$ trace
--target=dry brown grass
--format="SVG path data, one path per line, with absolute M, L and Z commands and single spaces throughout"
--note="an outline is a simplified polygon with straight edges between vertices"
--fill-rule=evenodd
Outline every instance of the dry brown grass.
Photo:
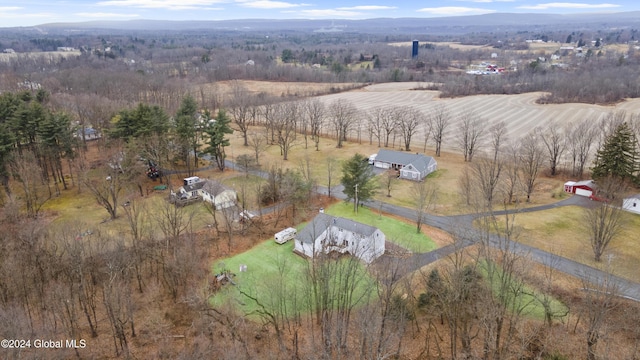
M 563 207 L 557 209 L 532 213 L 523 213 L 516 216 L 516 223 L 523 233 L 520 240 L 524 243 L 594 267 L 602 266 L 594 262 L 592 253 L 586 238 L 586 231 L 581 224 L 581 209 L 576 207 Z M 262 156 L 263 169 L 268 169 L 271 165 L 287 168 L 299 168 L 308 158 L 314 176 L 319 184 L 327 185 L 327 172 L 326 159 L 330 157 L 342 161 L 358 152 L 367 156 L 378 151 L 377 145 L 369 145 L 367 140 L 361 144 L 351 141 L 346 143 L 342 149 L 338 149 L 334 140 L 323 138 L 320 143 L 320 151 L 315 151 L 312 142 L 306 150 L 302 140 L 290 153 L 289 160 L 283 161 L 277 146 L 272 146 Z M 440 215 L 462 214 L 470 212 L 469 207 L 463 206 L 458 191 L 458 179 L 466 165 L 461 155 L 451 152 L 442 152 L 442 156 L 437 159 L 440 170 L 426 181 L 433 181 L 438 190 L 438 197 L 435 205 L 431 212 Z M 640 261 L 640 244 L 635 241 L 633 234 L 640 226 L 640 216 L 625 215 L 629 220 L 623 236 L 612 244 L 609 253 L 613 254 L 614 274 L 633 280 L 640 281 L 634 265 Z M 561 199 L 563 179 L 559 177 L 553 178 L 542 175 L 530 203 L 519 205 L 527 207 L 536 206 L 557 202 Z M 375 199 L 410 208 L 413 208 L 412 181 L 398 180 L 394 183 L 391 193 L 392 197 L 386 197 L 386 189 L 382 189 Z M 236 157 L 241 154 L 248 154 L 251 150 L 242 146 L 242 140 L 239 133 L 235 133 L 232 137 L 229 155 Z M 339 167 L 331 184 L 338 185 L 341 172 Z M 427 155 L 433 155 L 433 148 L 427 147 Z M 442 238 L 442 244 L 448 243 L 449 239 Z
M 320 142 L 320 151 L 316 151 L 313 143 L 309 138 L 308 147 L 305 149 L 303 137 L 299 136 L 297 144 L 291 151 L 287 161 L 283 160 L 277 145 L 270 146 L 266 152 L 261 155 L 261 164 L 264 171 L 273 166 L 280 166 L 284 168 L 295 168 L 299 169 L 308 161 L 311 166 L 311 171 L 318 184 L 328 185 L 327 159 L 331 158 L 342 161 L 358 153 L 367 156 L 378 152 L 377 144 L 370 145 L 367 139 L 360 143 L 353 141 L 345 142 L 342 149 L 336 148 L 336 141 L 328 138 L 322 138 Z M 438 163 L 439 170 L 426 180 L 433 182 L 438 191 L 437 199 L 431 211 L 440 215 L 465 214 L 471 211 L 465 206 L 461 206 L 462 202 L 458 190 L 458 181 L 466 165 L 462 156 L 454 152 L 442 151 L 441 156 L 435 158 Z M 405 180 L 397 180 L 392 184 L 391 197 L 387 197 L 386 189 L 381 189 L 374 199 L 409 208 L 414 207 L 414 197 L 412 193 L 413 182 Z M 563 179 L 541 176 L 530 203 L 524 205 L 528 207 L 552 203 L 559 200 L 553 196 L 562 188 Z M 242 146 L 242 138 L 240 132 L 235 132 L 231 137 L 231 145 L 226 153 L 232 160 L 243 154 L 252 154 L 251 148 Z M 342 170 L 338 164 L 331 186 L 339 185 Z M 435 156 L 435 149 L 428 145 L 426 155 Z M 412 149 L 422 152 L 423 148 L 420 143 L 416 142 Z
M 198 85 L 193 96 L 199 96 L 198 94 L 201 90 L 208 94 L 214 94 L 224 101 L 231 98 L 234 84 L 237 84 L 243 87 L 252 94 L 256 95 L 262 93 L 272 96 L 289 98 L 292 97 L 306 97 L 329 93 L 353 88 L 354 83 L 323 83 L 301 82 L 278 82 L 266 81 L 244 80 L 235 80 L 231 81 L 221 81 L 208 84 Z
M 619 237 L 613 240 L 603 257 L 603 262 L 599 263 L 595 262 L 588 236 L 588 230 L 584 223 L 584 208 L 572 206 L 537 212 L 517 214 L 515 220 L 516 226 L 521 230 L 522 234 L 519 241 L 526 244 L 570 259 L 597 268 L 607 268 L 608 256 L 611 256 L 611 271 L 615 274 L 633 281 L 640 281 L 640 275 L 637 269 L 637 265 L 640 261 L 640 244 L 637 240 L 637 230 L 640 226 L 640 216 L 629 213 L 623 213 L 625 226 Z

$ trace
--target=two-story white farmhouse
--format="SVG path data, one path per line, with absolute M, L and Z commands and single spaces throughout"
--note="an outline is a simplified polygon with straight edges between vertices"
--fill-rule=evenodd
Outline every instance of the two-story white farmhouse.
M 294 252 L 311 258 L 320 253 L 326 254 L 331 252 L 348 253 L 362 260 L 367 263 L 370 263 L 385 252 L 385 236 L 382 231 L 372 226 L 364 224 L 347 219 L 320 213 L 303 229 L 299 232 L 295 238 Z

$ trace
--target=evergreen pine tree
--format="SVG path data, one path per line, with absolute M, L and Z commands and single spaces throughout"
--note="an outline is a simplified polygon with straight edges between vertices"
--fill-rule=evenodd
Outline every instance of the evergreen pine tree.
M 597 152 L 592 171 L 592 177 L 597 180 L 609 177 L 615 177 L 620 179 L 637 183 L 638 159 L 638 151 L 636 145 L 635 135 L 626 122 L 618 126 L 614 132 L 607 138 L 602 146 Z
M 208 139 L 208 146 L 203 152 L 210 154 L 221 171 L 224 171 L 225 167 L 225 161 L 226 157 L 225 148 L 230 145 L 229 139 L 225 137 L 228 134 L 232 134 L 233 130 L 230 126 L 231 121 L 224 110 L 219 110 L 214 122 L 205 128 L 205 132 Z
M 376 184 L 374 180 L 375 176 L 374 172 L 368 164 L 367 158 L 360 154 L 356 153 L 355 155 L 344 162 L 342 167 L 343 175 L 340 183 L 344 186 L 344 193 L 347 197 L 347 202 L 352 199 L 356 200 L 354 204 L 354 211 L 360 203 L 366 201 L 374 196 L 376 192 Z

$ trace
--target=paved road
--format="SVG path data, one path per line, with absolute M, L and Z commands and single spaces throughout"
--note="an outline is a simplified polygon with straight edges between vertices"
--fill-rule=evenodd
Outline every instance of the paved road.
M 618 286 L 618 291 L 621 296 L 636 301 L 640 301 L 640 284 L 607 273 L 587 265 L 508 239 L 501 238 L 492 234 L 489 238 L 489 244 L 495 247 L 508 245 L 513 250 L 528 257 L 532 260 L 553 268 L 564 273 L 595 282 L 610 277 Z M 426 215 L 424 224 L 458 235 L 462 240 L 429 252 L 413 254 L 405 263 L 405 272 L 413 271 L 452 254 L 457 250 L 475 244 L 483 235 L 478 229 L 474 228 L 472 223 L 474 219 L 488 214 L 466 214 L 462 215 L 446 216 Z M 595 204 L 587 198 L 575 195 L 556 203 L 540 206 L 507 211 L 494 211 L 493 215 L 503 215 L 514 212 L 519 213 L 525 213 L 545 210 L 571 205 L 587 207 Z M 415 221 L 417 219 L 415 210 L 379 201 L 364 202 L 364 206 Z M 341 199 L 347 199 L 342 184 L 331 188 L 331 196 Z M 267 178 L 267 172 L 251 170 L 250 174 Z M 321 194 L 328 195 L 328 187 L 318 186 L 316 191 Z M 241 167 L 226 159 L 227 167 L 234 169 L 242 169 Z M 266 209 L 262 209 L 264 214 Z

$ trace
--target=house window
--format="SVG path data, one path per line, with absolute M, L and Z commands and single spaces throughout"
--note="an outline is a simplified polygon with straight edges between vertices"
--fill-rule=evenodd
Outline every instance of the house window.
M 417 178 L 417 174 L 415 173 L 413 173 L 412 176 L 412 178 L 416 179 Z

